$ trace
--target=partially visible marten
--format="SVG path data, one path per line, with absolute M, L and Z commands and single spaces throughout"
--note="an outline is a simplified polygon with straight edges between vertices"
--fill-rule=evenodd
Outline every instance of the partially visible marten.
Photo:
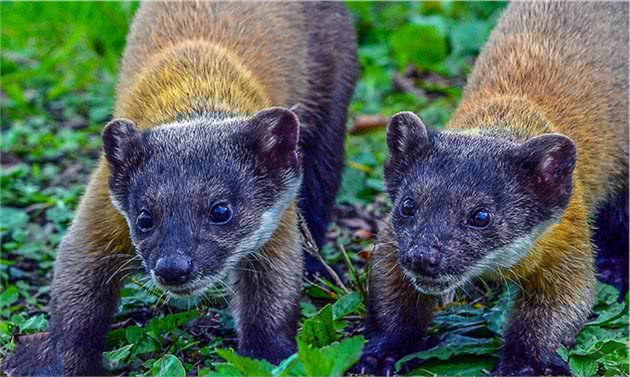
M 623 203 L 620 208 L 628 208 L 628 3 L 570 2 L 512 3 L 508 6 L 477 61 L 460 104 L 445 131 L 430 131 L 412 112 L 394 115 L 386 133 L 390 157 L 385 170 L 386 189 L 394 207 L 385 223 L 373 261 L 367 327 L 371 336 L 359 369 L 376 374 L 391 373 L 396 359 L 419 350 L 432 310 L 432 296 L 451 291 L 479 275 L 502 276 L 515 280 L 522 288 L 516 300 L 505 333 L 503 349 L 495 373 L 499 375 L 569 374 L 568 366 L 555 352 L 562 345 L 570 346 L 591 311 L 595 275 L 591 220 L 607 202 Z M 627 228 L 628 212 L 622 222 L 615 233 Z M 628 238 L 627 234 L 613 234 L 618 238 Z
M 114 120 L 103 131 L 104 152 L 77 211 L 74 222 L 59 247 L 52 284 L 49 339 L 21 346 L 3 368 L 11 375 L 100 375 L 105 336 L 116 305 L 121 279 L 133 264 L 149 272 L 159 287 L 175 296 L 197 294 L 225 278 L 235 292 L 232 304 L 238 331 L 238 349 L 241 354 L 277 363 L 295 351 L 294 338 L 298 322 L 303 266 L 302 244 L 297 225 L 297 211 L 302 211 L 316 242 L 321 245 L 341 174 L 346 114 L 357 74 L 355 37 L 349 14 L 341 3 L 149 2 L 142 4 L 131 27 L 121 69 Z

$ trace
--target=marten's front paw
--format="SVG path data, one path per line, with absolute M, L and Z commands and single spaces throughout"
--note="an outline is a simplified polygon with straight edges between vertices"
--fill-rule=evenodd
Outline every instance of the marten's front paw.
M 496 368 L 493 374 L 497 376 L 570 376 L 571 374 L 570 370 L 566 362 L 561 359 L 558 355 L 549 356 L 546 361 L 537 361 L 534 359 L 521 355 L 520 357 L 506 358 L 502 358 Z
M 371 354 L 363 354 L 356 366 L 351 369 L 352 373 L 364 375 L 389 376 L 392 376 L 396 374 L 395 365 L 397 358 L 392 356 Z
M 395 365 L 398 360 L 412 353 L 420 351 L 422 347 L 422 341 L 418 342 L 417 341 L 407 344 L 404 342 L 392 342 L 378 338 L 374 338 L 369 341 L 360 360 L 351 370 L 352 373 L 364 375 L 391 376 L 398 374 L 403 374 L 414 369 L 421 364 L 421 360 L 417 359 L 412 360 L 402 365 L 400 370 L 396 371 Z
M 296 347 L 294 342 L 289 338 L 278 336 L 280 337 L 265 341 L 258 339 L 249 338 L 238 347 L 238 353 L 242 355 L 257 359 L 263 359 L 277 366 L 282 361 L 291 355 L 296 352 Z
M 9 376 L 63 376 L 63 365 L 60 357 L 48 344 L 48 333 L 39 333 L 34 335 L 22 336 L 16 339 L 17 347 L 15 353 L 5 360 L 1 368 L 4 373 Z

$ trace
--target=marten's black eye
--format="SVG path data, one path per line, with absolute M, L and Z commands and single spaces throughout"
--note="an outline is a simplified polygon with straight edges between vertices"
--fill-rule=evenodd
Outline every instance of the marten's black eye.
M 223 202 L 221 202 L 213 205 L 210 211 L 210 221 L 215 224 L 225 224 L 229 222 L 232 218 L 232 210 L 228 204 Z
M 404 199 L 403 200 L 400 207 L 400 212 L 402 216 L 409 217 L 414 215 L 416 210 L 416 204 L 414 199 L 409 197 L 408 197 Z
M 145 210 L 142 210 L 137 219 L 136 224 L 139 230 L 143 232 L 146 232 L 153 228 L 153 220 L 149 212 Z
M 490 224 L 491 218 L 489 211 L 483 208 L 478 208 L 472 212 L 468 220 L 468 224 L 474 227 L 481 228 L 485 228 Z

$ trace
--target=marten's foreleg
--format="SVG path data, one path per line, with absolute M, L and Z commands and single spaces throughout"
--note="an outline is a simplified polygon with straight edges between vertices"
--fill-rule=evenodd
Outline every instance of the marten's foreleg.
M 568 367 L 555 351 L 561 346 L 572 346 L 576 336 L 591 313 L 593 291 L 596 281 L 593 269 L 593 261 L 589 236 L 584 230 L 589 228 L 584 222 L 580 227 L 559 225 L 534 247 L 547 254 L 549 263 L 542 265 L 539 271 L 532 272 L 527 278 L 519 279 L 522 289 L 514 304 L 506 331 L 500 360 L 495 372 L 499 375 L 571 375 Z
M 234 278 L 235 295 L 233 299 L 232 306 L 238 333 L 238 353 L 255 358 L 265 359 L 272 363 L 277 364 L 296 351 L 295 340 L 299 318 L 299 303 L 302 285 L 303 262 L 301 238 L 297 226 L 295 207 L 291 205 L 271 239 L 262 249 L 242 260 L 235 271 Z
M 405 276 L 399 266 L 395 249 L 389 245 L 380 244 L 375 250 L 370 278 L 368 313 L 366 321 L 366 329 L 369 339 L 361 359 L 355 370 L 359 373 L 372 373 L 376 375 L 393 375 L 395 371 L 394 364 L 401 358 L 407 355 L 422 350 L 425 337 L 425 331 L 432 318 L 433 302 L 432 298 L 417 291 Z
M 64 375 L 102 375 L 102 354 L 109 325 L 116 306 L 121 279 L 137 267 L 131 249 L 126 222 L 118 212 L 112 207 L 107 189 L 107 171 L 103 167 L 96 172 L 78 209 L 75 220 L 59 246 L 51 289 L 50 318 L 49 334 L 46 346 L 41 348 L 39 355 L 30 355 L 28 363 L 20 363 L 12 374 L 21 375 L 56 374 L 63 370 Z M 15 357 L 20 355 L 19 349 Z

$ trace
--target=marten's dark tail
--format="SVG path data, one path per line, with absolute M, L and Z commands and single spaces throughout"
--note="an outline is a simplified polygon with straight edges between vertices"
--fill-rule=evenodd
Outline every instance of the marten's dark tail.
M 598 250 L 596 263 L 599 280 L 606 283 L 613 285 L 621 291 L 621 298 L 622 300 L 628 290 L 629 278 L 629 221 L 628 188 L 612 197 L 605 205 L 601 207 L 595 218 L 595 231 L 593 236 L 593 240 Z

